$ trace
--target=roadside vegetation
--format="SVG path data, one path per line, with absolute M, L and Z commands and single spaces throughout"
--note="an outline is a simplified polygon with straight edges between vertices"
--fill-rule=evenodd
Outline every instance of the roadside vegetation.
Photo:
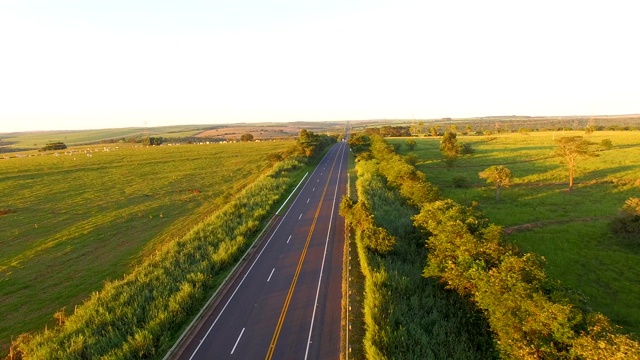
M 3 270 L 6 281 L 25 284 L 14 274 L 22 269 L 31 269 L 26 277 L 33 280 L 51 275 L 56 279 L 48 285 L 62 294 L 43 291 L 48 288 L 37 281 L 31 284 L 42 292 L 39 297 L 52 304 L 59 295 L 68 296 L 69 288 L 58 289 L 59 282 L 65 284 L 72 269 L 81 275 L 75 284 L 79 289 L 70 292 L 76 304 L 93 290 L 89 299 L 73 310 L 67 310 L 68 301 L 57 302 L 59 311 L 49 311 L 56 321 L 43 332 L 26 333 L 14 340 L 10 355 L 19 358 L 152 358 L 160 356 L 170 347 L 187 320 L 195 314 L 206 298 L 219 284 L 254 239 L 257 231 L 282 196 L 298 176 L 297 171 L 307 160 L 299 155 L 306 149 L 317 156 L 336 139 L 322 135 L 313 137 L 318 143 L 282 142 L 183 147 L 142 148 L 138 151 L 175 151 L 200 148 L 211 152 L 182 154 L 195 174 L 187 175 L 193 182 L 203 178 L 221 181 L 219 188 L 235 191 L 219 193 L 219 198 L 205 198 L 215 203 L 198 212 L 201 217 L 180 228 L 183 232 L 172 232 L 175 237 L 164 237 L 164 242 L 153 238 L 162 227 L 143 228 L 130 226 L 138 220 L 162 222 L 166 219 L 178 220 L 182 212 L 188 212 L 189 206 L 172 208 L 172 193 L 184 191 L 174 187 L 187 185 L 176 178 L 184 175 L 186 168 L 168 169 L 168 176 L 157 174 L 165 158 L 146 158 L 137 166 L 147 170 L 141 178 L 133 178 L 121 188 L 116 185 L 115 202 L 126 200 L 122 195 L 133 186 L 144 193 L 131 196 L 137 200 L 144 200 L 104 218 L 95 228 L 87 227 L 104 208 L 92 209 L 82 227 L 70 220 L 71 229 L 62 227 L 61 234 L 53 239 L 33 239 L 39 246 L 25 246 L 21 231 L 15 234 L 15 256 L 7 260 Z M 119 156 L 110 164 L 106 158 L 91 164 L 61 171 L 59 176 L 83 175 L 92 179 L 105 181 L 100 188 L 83 189 L 85 196 L 96 196 L 95 203 L 104 205 L 101 200 L 111 189 L 100 191 L 112 182 L 118 183 L 123 178 L 111 177 L 121 166 L 127 174 L 133 164 L 123 161 L 129 155 L 120 149 Z M 28 299 L 20 290 L 34 291 L 28 286 L 14 289 L 11 295 L 36 309 L 38 305 Z M 180 196 L 188 199 L 205 191 L 203 187 L 189 188 Z M 60 189 L 60 196 L 71 200 L 79 206 L 86 202 Z M 53 265 L 62 267 L 63 274 L 51 274 L 44 272 Z M 55 223 L 48 210 L 39 221 Z M 45 198 L 41 207 L 57 205 L 53 199 Z M 79 230 L 78 239 L 67 237 L 76 226 Z M 26 213 L 27 208 L 13 207 L 16 211 L 9 214 Z M 87 281 L 90 276 L 103 276 L 100 281 Z M 131 219 L 127 226 L 121 226 L 122 217 Z M 28 331 L 37 326 L 37 319 L 29 324 Z M 278 154 L 280 160 L 273 162 L 271 154 Z M 104 258 L 111 259 L 111 268 L 105 265 Z M 73 208 L 76 215 L 87 208 Z M 24 175 L 22 171 L 16 170 L 15 178 Z M 7 324 L 12 326 L 17 323 L 8 318 Z M 148 197 L 155 198 L 159 204 L 155 205 Z M 70 257 L 59 265 L 58 260 Z M 130 243 L 137 244 L 124 251 Z M 79 251 L 74 253 L 74 246 L 79 246 Z M 107 174 L 98 171 L 104 167 Z M 166 177 L 169 183 L 160 183 Z M 167 165 L 176 165 L 172 160 Z
M 520 179 L 518 171 L 526 166 L 516 160 L 517 151 L 500 151 L 495 154 L 500 160 L 494 158 L 476 141 L 472 155 L 458 158 L 454 166 L 444 163 L 440 154 L 440 139 L 419 139 L 412 153 L 419 158 L 417 166 L 430 176 L 442 179 L 444 198 L 417 200 L 405 191 L 402 197 L 409 203 L 419 206 L 419 214 L 412 217 L 413 225 L 421 230 L 428 247 L 427 262 L 423 275 L 429 278 L 438 279 L 449 289 L 453 289 L 483 312 L 494 336 L 496 346 L 502 358 L 638 358 L 640 347 L 632 336 L 624 335 L 604 316 L 600 314 L 569 284 L 556 282 L 555 272 L 548 276 L 542 257 L 522 252 L 503 236 L 503 227 L 492 224 L 492 216 L 485 217 L 481 211 L 514 201 L 513 193 Z M 372 235 L 389 231 L 395 241 L 393 250 L 375 248 L 363 241 L 364 248 L 386 259 L 394 255 L 400 242 L 391 231 L 406 215 L 397 210 L 392 212 L 397 216 L 392 225 L 381 226 L 381 216 L 373 209 L 369 219 L 358 216 L 359 207 L 368 209 L 359 189 L 357 203 L 347 199 L 342 203 L 343 211 L 352 225 L 367 227 L 373 222 Z M 389 313 L 367 312 L 368 293 L 372 292 L 367 285 L 365 289 L 365 350 L 369 358 L 413 358 L 404 354 L 397 356 L 384 345 L 385 341 L 371 342 L 369 333 L 389 335 L 385 324 Z M 478 173 L 491 166 L 505 163 L 512 169 L 514 188 L 504 191 L 501 202 L 495 201 L 492 188 L 485 188 Z M 377 195 L 395 191 L 400 193 L 406 184 L 416 187 L 424 186 L 423 179 L 407 170 L 401 181 L 388 181 L 386 186 L 380 186 L 373 192 Z M 376 155 L 375 144 L 385 140 L 371 135 L 371 151 L 366 151 L 366 142 L 363 137 L 355 136 L 352 147 L 362 151 L 360 161 L 380 161 L 380 169 L 388 169 L 387 164 Z M 544 155 L 539 157 L 539 145 L 532 149 L 520 144 L 530 166 L 537 159 L 544 161 L 554 158 L 552 154 L 556 145 L 551 141 L 542 147 Z M 568 193 L 566 183 L 556 180 L 551 186 L 559 193 L 578 198 L 583 174 L 579 171 L 575 189 Z M 622 189 L 636 186 L 632 181 L 619 179 L 603 183 L 618 186 Z M 466 177 L 470 187 L 453 187 L 453 177 Z M 447 198 L 452 193 L 466 195 L 458 200 L 469 205 L 463 205 Z M 403 307 L 401 298 L 393 297 L 391 308 Z M 591 267 L 592 272 L 609 272 L 609 267 Z M 392 141 L 397 145 L 384 147 L 389 151 L 406 140 L 399 139 Z M 509 215 L 518 216 L 516 208 L 511 205 Z M 480 195 L 477 199 L 469 196 L 474 190 Z M 416 155 L 420 151 L 427 152 L 433 156 Z M 373 309 L 384 309 L 384 305 L 376 304 Z M 370 264 L 362 263 L 365 274 Z M 555 158 L 556 166 L 562 168 L 559 159 Z M 497 138 L 486 141 L 492 145 Z M 512 156 L 511 161 L 499 161 Z M 473 168 L 469 163 L 478 160 Z M 566 266 L 579 267 L 567 262 Z M 564 172 L 557 169 L 557 176 Z
M 294 141 L 244 144 L 204 145 L 185 145 L 174 147 L 70 147 L 56 156 L 52 152 L 39 156 L 0 160 L 0 181 L 2 188 L 0 227 L 0 293 L 3 314 L 0 318 L 0 344 L 6 354 L 10 340 L 23 332 L 52 326 L 57 322 L 52 315 L 65 306 L 67 315 L 90 294 L 102 288 L 104 281 L 120 278 L 166 243 L 187 233 L 190 229 L 222 206 L 269 168 L 268 155 L 285 151 Z
M 358 177 L 356 182 L 357 202 L 346 197 L 341 204 L 341 210 L 355 235 L 356 250 L 364 280 L 364 291 L 361 305 L 364 319 L 363 353 L 367 359 L 426 359 L 430 358 L 489 359 L 497 357 L 487 324 L 481 314 L 458 295 L 439 286 L 436 280 L 422 278 L 421 274 L 427 252 L 419 234 L 412 224 L 411 217 L 417 214 L 417 208 L 407 203 L 431 201 L 438 197 L 437 190 L 422 180 L 422 176 L 389 149 L 383 140 L 370 142 L 369 136 L 355 136 L 351 142 L 361 144 L 356 166 Z

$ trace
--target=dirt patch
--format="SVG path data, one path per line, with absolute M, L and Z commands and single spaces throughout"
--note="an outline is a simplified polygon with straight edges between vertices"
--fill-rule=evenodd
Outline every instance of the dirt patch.
M 14 213 L 17 211 L 10 209 L 1 209 L 0 212 L 0 216 L 5 215 L 12 213 Z

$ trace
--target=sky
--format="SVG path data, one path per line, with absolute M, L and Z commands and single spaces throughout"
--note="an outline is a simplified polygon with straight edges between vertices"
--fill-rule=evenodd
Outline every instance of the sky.
M 179 0 L 0 0 L 0 132 L 249 122 L 433 118 L 502 115 L 604 115 L 640 113 L 640 52 L 637 23 L 638 5 L 632 1 L 563 1 L 377 0 Z

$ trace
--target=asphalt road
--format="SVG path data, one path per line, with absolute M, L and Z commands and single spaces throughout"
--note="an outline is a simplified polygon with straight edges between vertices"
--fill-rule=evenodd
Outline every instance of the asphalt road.
M 341 282 L 344 239 L 344 220 L 338 214 L 339 201 L 346 192 L 347 174 L 347 147 L 345 142 L 340 142 L 332 147 L 318 166 L 306 179 L 287 211 L 276 221 L 233 284 L 228 289 L 180 355 L 179 359 L 338 359 L 340 352 L 341 310 Z

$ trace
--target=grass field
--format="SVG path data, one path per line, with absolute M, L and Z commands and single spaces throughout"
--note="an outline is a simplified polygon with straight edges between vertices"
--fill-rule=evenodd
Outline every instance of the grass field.
M 417 147 L 411 152 L 404 145 L 399 152 L 403 154 L 414 153 L 419 159 L 417 168 L 425 173 L 428 179 L 440 188 L 444 196 L 464 204 L 477 203 L 491 221 L 507 228 L 528 224 L 532 229 L 515 231 L 507 237 L 526 251 L 538 253 L 546 258 L 548 273 L 587 296 L 587 305 L 609 317 L 628 331 L 640 335 L 640 246 L 630 244 L 614 238 L 607 229 L 608 221 L 630 196 L 640 196 L 640 131 L 617 132 L 600 131 L 586 137 L 596 144 L 610 138 L 615 148 L 598 152 L 599 156 L 578 161 L 576 171 L 576 185 L 574 191 L 568 192 L 568 170 L 553 153 L 555 147 L 554 140 L 563 136 L 584 135 L 584 132 L 536 132 L 528 134 L 503 134 L 492 136 L 458 136 L 459 142 L 472 144 L 476 154 L 459 159 L 452 168 L 445 165 L 438 149 L 440 138 L 417 138 Z M 490 165 L 506 165 L 513 174 L 513 187 L 503 190 L 501 202 L 495 201 L 495 190 L 478 177 L 478 173 Z M 470 186 L 466 188 L 453 188 L 454 177 L 467 177 Z M 406 139 L 392 139 L 391 143 L 404 143 Z
M 263 142 L 257 143 L 166 146 L 158 147 L 110 147 L 110 151 L 93 151 L 89 157 L 83 151 L 72 155 L 44 155 L 0 160 L 0 248 L 0 306 L 3 315 L 0 319 L 0 344 L 5 350 L 11 337 L 29 330 L 40 329 L 53 321 L 52 313 L 66 305 L 68 314 L 91 293 L 102 288 L 104 281 L 120 277 L 169 239 L 181 236 L 253 180 L 269 166 L 265 156 L 288 147 L 292 142 Z
M 82 144 L 95 143 L 101 140 L 145 136 L 167 137 L 171 138 L 192 136 L 212 126 L 202 125 L 181 125 L 179 126 L 171 126 L 144 128 L 127 128 L 67 131 L 62 130 L 58 131 L 41 131 L 14 133 L 0 133 L 0 145 L 4 145 L 10 148 L 29 149 L 36 149 L 41 148 L 49 142 L 61 141 L 69 146 Z

